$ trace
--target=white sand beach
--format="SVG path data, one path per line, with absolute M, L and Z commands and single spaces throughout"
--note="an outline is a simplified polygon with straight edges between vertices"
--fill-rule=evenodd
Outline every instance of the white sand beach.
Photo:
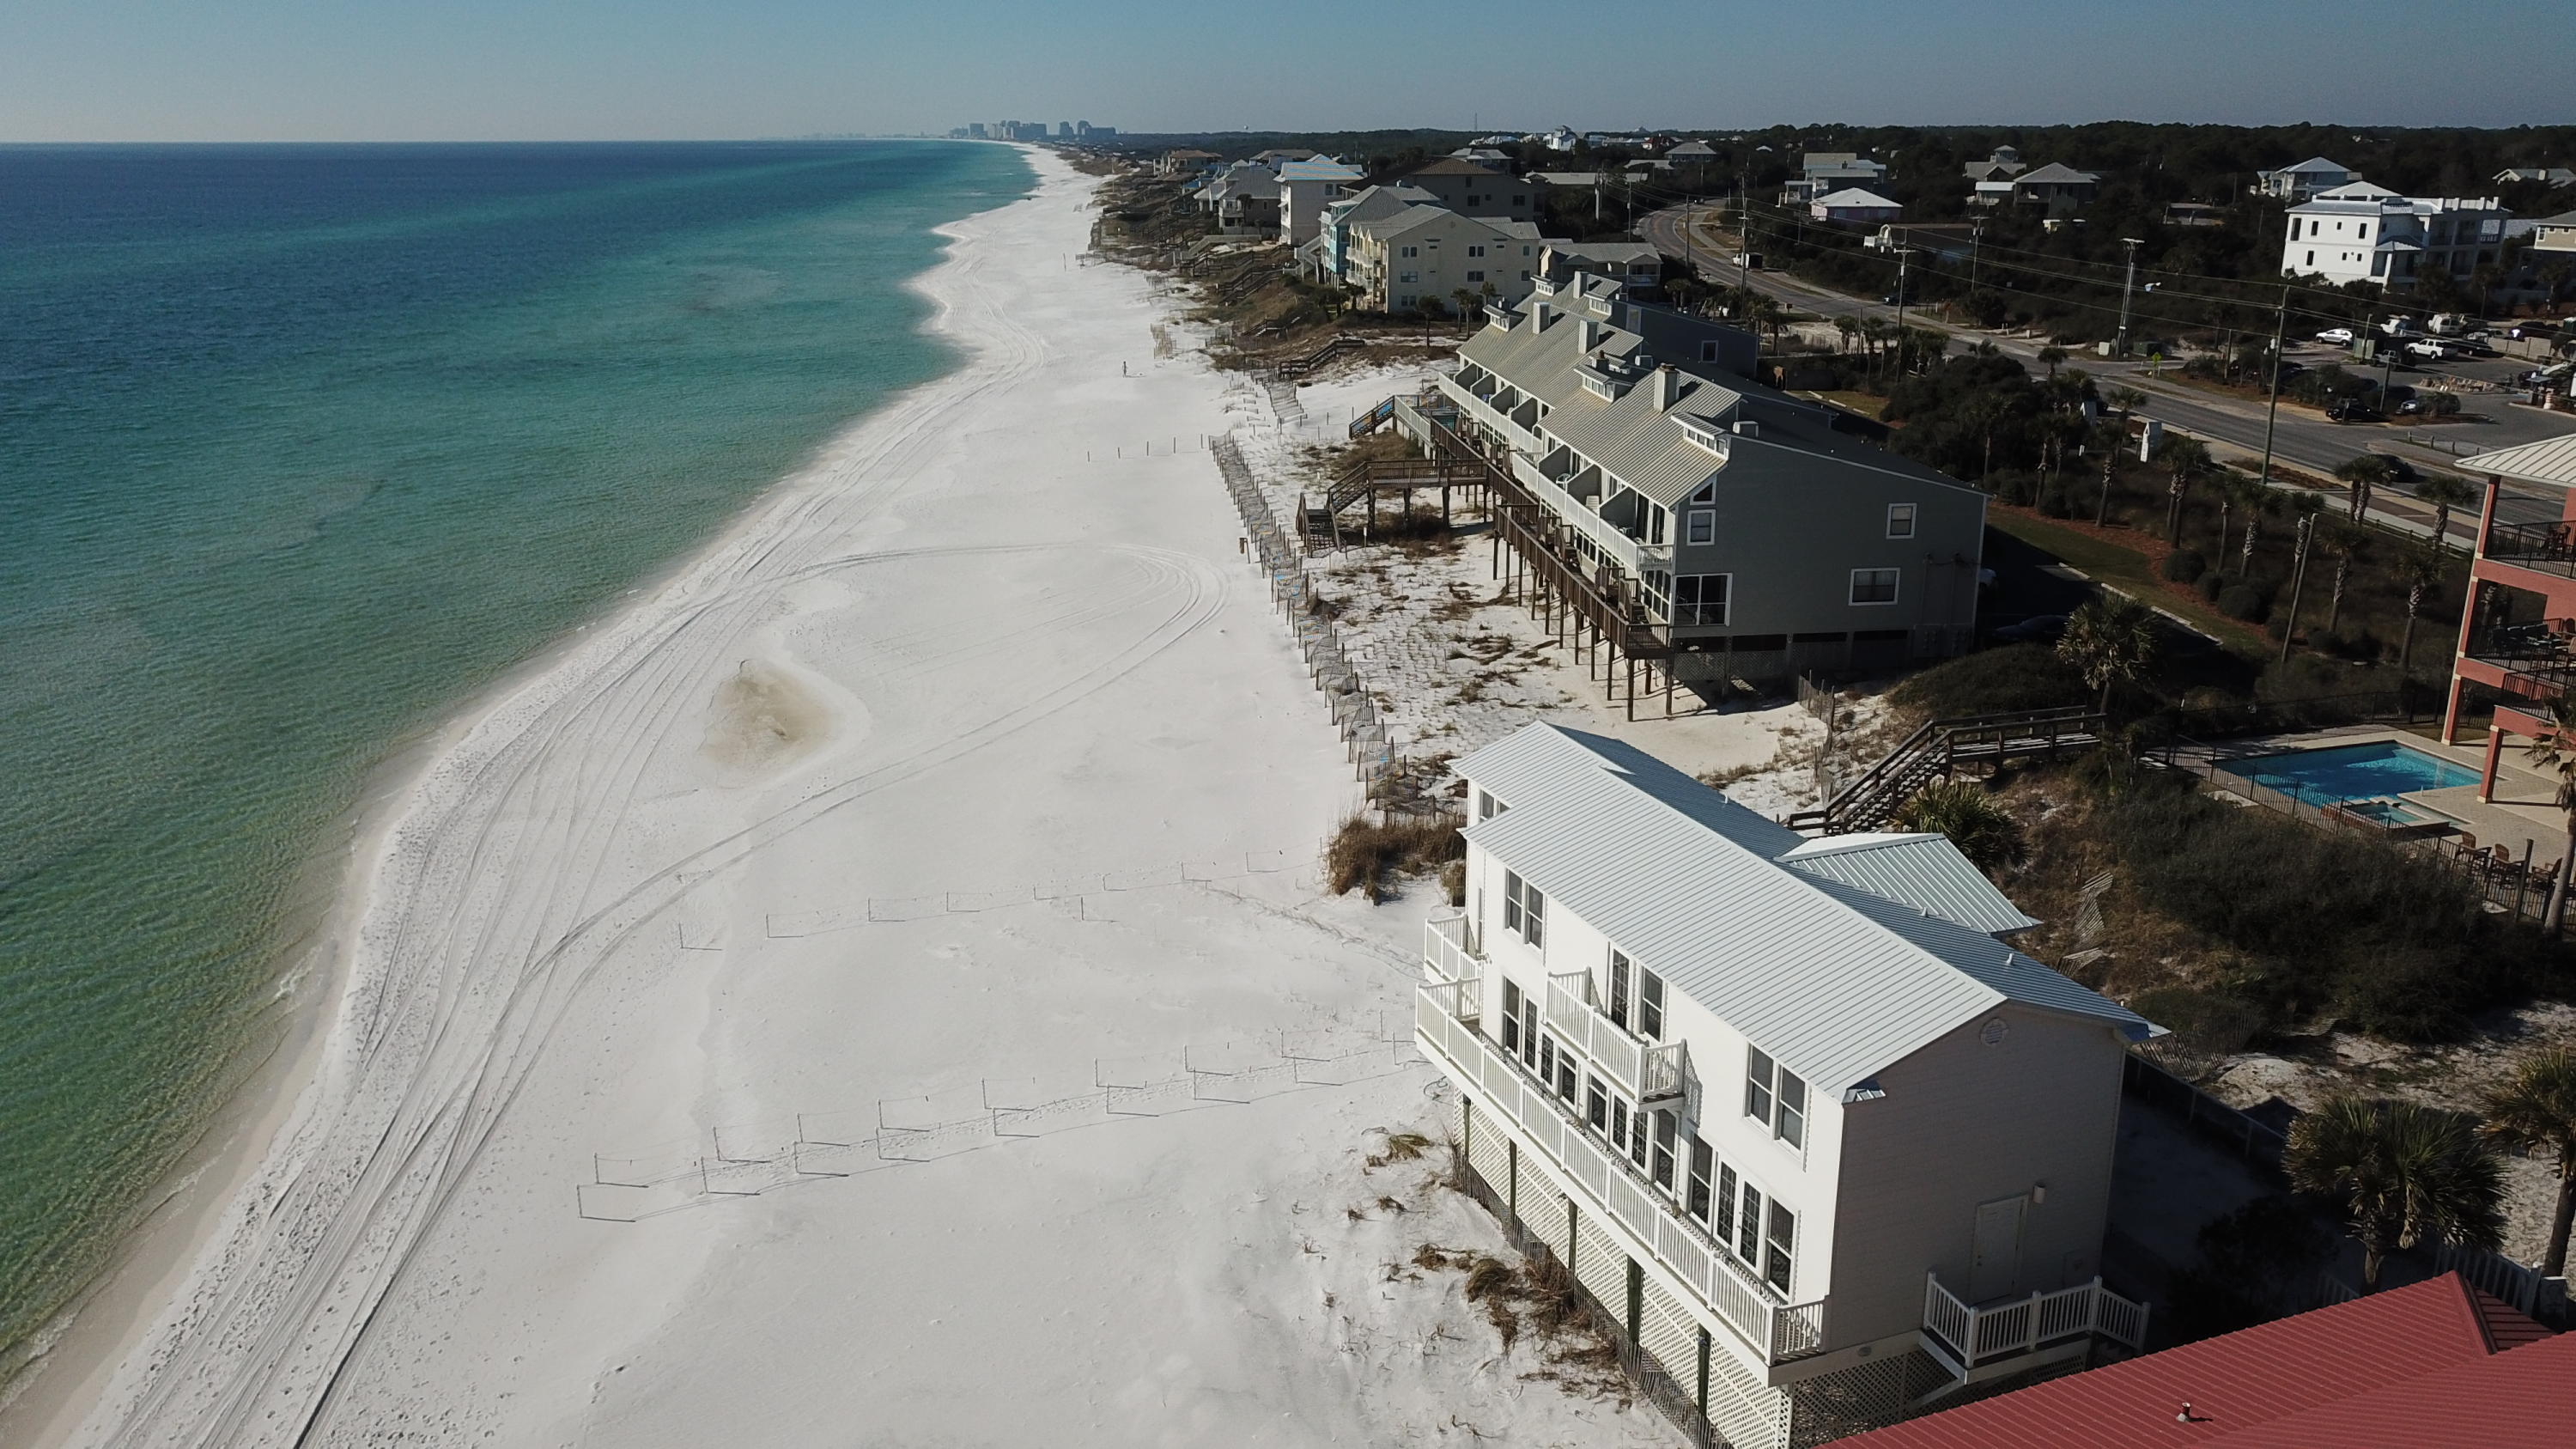
M 950 227 L 955 249 L 922 283 L 968 367 L 892 403 L 763 500 L 717 545 L 458 724 L 372 837 L 355 873 L 344 985 L 309 1082 L 147 1329 L 43 1442 L 130 1446 L 416 1444 L 1233 1444 L 1673 1441 L 1651 1410 L 1561 1390 L 1525 1345 L 1506 1355 L 1448 1278 L 1402 1268 L 1420 1242 L 1495 1245 L 1491 1224 L 1426 1182 L 1432 1160 L 1366 1167 L 1387 1129 L 1439 1129 L 1432 1075 L 1408 1051 L 1410 946 L 1431 894 L 1381 907 L 1320 894 L 1317 844 L 1358 795 L 1338 740 L 1251 568 L 1203 437 L 1268 418 L 1260 393 L 1187 355 L 1155 357 L 1156 284 L 1129 269 L 1078 265 L 1091 185 L 1042 154 L 1036 196 Z

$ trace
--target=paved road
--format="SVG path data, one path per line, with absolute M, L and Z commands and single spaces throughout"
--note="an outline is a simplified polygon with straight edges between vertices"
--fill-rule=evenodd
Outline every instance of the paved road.
M 2424 469 L 2449 468 L 2475 477 L 2473 469 L 2445 451 L 2408 441 L 2408 435 L 2457 441 L 2463 446 L 2489 450 L 2576 432 L 2576 417 L 2509 405 L 2499 394 L 2470 394 L 2464 408 L 2485 420 L 2411 429 L 2402 425 L 2350 425 L 2327 422 L 2318 411 L 2283 402 L 2273 446 L 2276 461 L 2321 477 L 2365 450 L 2393 453 Z M 1725 261 L 1729 253 L 1706 229 L 1716 210 L 1702 207 L 1685 218 L 1686 208 L 1671 208 L 1642 218 L 1640 234 L 1667 256 L 1688 259 L 1712 281 L 1733 284 L 1741 278 L 1758 293 L 1811 313 L 1895 319 L 1898 309 L 1875 299 L 1846 296 L 1779 272 L 1742 272 Z M 2265 409 L 2258 401 L 2221 395 L 2149 375 L 2147 365 L 2088 356 L 2074 362 L 2105 381 L 2135 386 L 2153 399 L 2139 413 L 2212 442 L 2220 453 L 2259 458 L 2264 443 Z M 1908 306 L 1904 321 L 1968 340 L 1984 341 L 2035 368 L 2043 342 L 1955 327 Z M 2510 521 L 2561 518 L 2565 502 L 2556 494 L 2508 489 L 2498 511 Z M 2417 534 L 2429 534 L 2432 510 L 2384 489 L 2372 517 Z M 2340 359 L 2336 350 L 2301 342 L 2287 349 L 2289 359 L 2317 365 Z M 2464 547 L 2474 538 L 2475 516 L 2454 519 L 2449 536 Z M 2462 372 L 2498 371 L 2496 364 L 2468 364 Z M 2392 379 L 2402 383 L 2419 376 L 2399 366 Z

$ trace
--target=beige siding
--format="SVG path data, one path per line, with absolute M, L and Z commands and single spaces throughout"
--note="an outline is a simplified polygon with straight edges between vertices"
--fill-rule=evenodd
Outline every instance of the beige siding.
M 2119 1108 L 2123 1045 L 2108 1028 L 2006 1004 L 1992 1015 L 2007 1026 L 2001 1043 L 1984 1042 L 1984 1019 L 1962 1027 L 1877 1075 L 1888 1096 L 1843 1110 L 1841 1176 L 1832 1242 L 1831 1338 L 1837 1343 L 1867 1341 L 1919 1327 L 1925 1270 L 1937 1271 L 1946 1287 L 1966 1298 L 1977 1207 L 2045 1187 L 2045 1200 L 2025 1207 L 2018 1272 L 2008 1292 L 2020 1295 L 2082 1283 L 2095 1276 L 2106 1218 Z

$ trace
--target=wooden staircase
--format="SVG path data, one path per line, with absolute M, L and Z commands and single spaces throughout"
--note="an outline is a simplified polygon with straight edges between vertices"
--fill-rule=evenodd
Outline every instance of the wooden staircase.
M 1820 806 L 1791 814 L 1784 823 L 1797 830 L 1814 829 L 1829 835 L 1875 830 L 1884 827 L 1911 797 L 1929 783 L 1949 779 L 1960 764 L 2052 756 L 2064 751 L 2091 748 L 2103 739 L 2104 715 L 2084 706 L 1935 720 L 1925 724 L 1869 769 Z

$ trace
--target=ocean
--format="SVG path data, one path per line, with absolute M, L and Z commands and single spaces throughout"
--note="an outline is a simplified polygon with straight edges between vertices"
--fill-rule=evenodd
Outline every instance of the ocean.
M 368 771 L 476 692 L 693 547 L 858 414 L 956 361 L 916 331 L 927 307 L 901 285 L 937 260 L 932 227 L 1023 195 L 1032 173 L 1012 149 L 933 142 L 616 145 L 0 147 L 0 1149 L 0 1374 L 98 1269 L 282 1027 L 297 948 L 317 924 Z

